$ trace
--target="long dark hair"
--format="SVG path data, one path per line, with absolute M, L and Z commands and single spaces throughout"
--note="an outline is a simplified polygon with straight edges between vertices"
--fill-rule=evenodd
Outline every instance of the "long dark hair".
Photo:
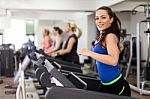
M 97 35 L 97 39 L 98 43 L 102 45 L 103 42 L 105 42 L 105 37 L 106 39 L 107 34 L 112 33 L 114 33 L 118 38 L 120 41 L 121 33 L 121 22 L 114 12 L 111 10 L 112 9 L 106 6 L 103 6 L 99 8 L 95 11 L 102 10 L 108 11 L 107 12 L 110 18 L 113 18 L 113 23 L 112 21 L 111 26 L 103 31 L 105 33 L 100 34 L 99 32 Z

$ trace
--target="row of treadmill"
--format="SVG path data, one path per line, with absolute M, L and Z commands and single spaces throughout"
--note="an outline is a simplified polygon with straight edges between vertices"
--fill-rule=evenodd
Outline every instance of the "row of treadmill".
M 99 92 L 99 89 L 100 81 L 96 76 L 88 75 L 84 75 L 82 72 L 81 68 L 82 66 L 78 64 L 75 64 L 46 56 L 42 51 L 38 50 L 37 49 L 31 41 L 29 39 L 29 52 L 22 63 L 19 67 L 19 80 L 18 78 L 19 84 L 16 93 L 16 99 L 114 99 L 112 98 L 119 99 L 132 99 L 134 98 L 123 96 L 119 96 L 106 93 L 103 93 Z M 35 75 L 35 78 L 28 77 L 27 79 L 25 76 L 25 69 L 31 61 L 33 64 L 34 71 Z

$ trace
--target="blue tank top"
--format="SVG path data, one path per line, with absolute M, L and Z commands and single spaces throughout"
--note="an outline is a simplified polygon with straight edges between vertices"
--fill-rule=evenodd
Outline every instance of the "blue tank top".
M 99 77 L 101 81 L 101 82 L 106 83 L 113 81 L 115 79 L 120 76 L 121 73 L 119 69 L 119 64 L 118 64 L 115 66 L 110 65 L 102 63 L 103 62 L 96 61 L 96 63 L 98 71 Z M 108 55 L 107 49 L 103 47 L 99 44 L 96 44 L 94 48 L 93 47 L 93 51 L 97 53 L 102 54 Z M 118 46 L 119 48 L 119 44 L 118 42 Z

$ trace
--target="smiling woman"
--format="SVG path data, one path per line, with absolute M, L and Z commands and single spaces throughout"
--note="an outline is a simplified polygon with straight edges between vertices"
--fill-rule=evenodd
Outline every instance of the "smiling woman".
M 97 27 L 99 31 L 99 35 L 97 37 L 96 43 L 94 48 L 93 51 L 91 51 L 85 48 L 79 50 L 79 54 L 88 56 L 96 60 L 97 67 L 99 75 L 100 81 L 101 79 L 100 90 L 102 92 L 104 92 L 118 95 L 129 96 L 131 95 L 131 91 L 129 85 L 126 80 L 125 81 L 119 69 L 119 55 L 121 51 L 122 48 L 120 46 L 120 40 L 121 34 L 120 36 L 121 27 L 121 23 L 117 16 L 116 15 L 109 7 L 104 6 L 99 8 L 96 11 L 95 18 L 95 22 Z

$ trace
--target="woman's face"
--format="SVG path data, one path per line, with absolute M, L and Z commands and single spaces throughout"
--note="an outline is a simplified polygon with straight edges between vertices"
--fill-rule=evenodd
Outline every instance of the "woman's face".
M 70 30 L 70 27 L 68 23 L 67 23 L 65 27 L 65 31 L 67 34 Z
M 46 32 L 44 30 L 43 32 L 43 37 L 47 36 L 46 35 Z
M 107 12 L 108 11 L 104 10 L 100 9 L 101 10 L 96 11 L 95 22 L 97 27 L 99 31 L 102 31 L 110 27 L 112 22 L 113 22 L 113 18 L 110 18 L 110 17 Z

